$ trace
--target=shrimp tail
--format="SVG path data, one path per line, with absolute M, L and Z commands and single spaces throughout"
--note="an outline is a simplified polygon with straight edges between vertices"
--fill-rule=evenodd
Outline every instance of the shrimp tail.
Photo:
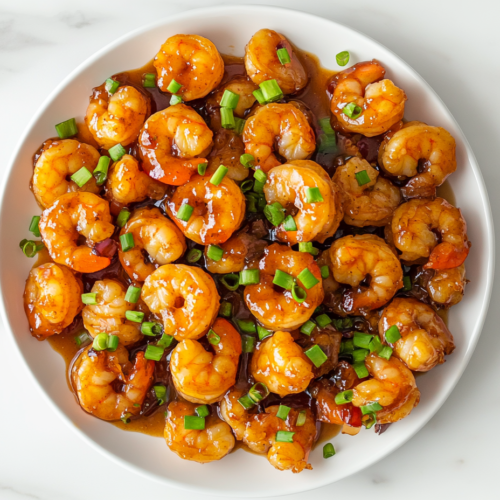
M 179 186 L 187 183 L 195 172 L 196 172 L 199 165 L 207 162 L 207 159 L 203 158 L 195 158 L 188 160 L 187 159 L 171 158 L 168 162 L 168 169 L 164 169 L 158 162 L 154 167 L 151 167 L 148 162 L 144 162 L 143 167 L 150 177 L 154 179 L 169 185 Z
M 93 273 L 101 270 L 109 266 L 111 262 L 110 258 L 98 256 L 90 253 L 82 255 L 80 251 L 80 253 L 74 256 L 73 261 L 72 267 L 75 271 L 85 273 Z
M 462 249 L 457 249 L 455 246 L 448 242 L 444 242 L 435 247 L 430 256 L 428 263 L 424 265 L 424 269 L 429 269 L 442 270 L 455 268 L 463 264 L 468 255 L 471 245 L 468 240 L 464 245 Z

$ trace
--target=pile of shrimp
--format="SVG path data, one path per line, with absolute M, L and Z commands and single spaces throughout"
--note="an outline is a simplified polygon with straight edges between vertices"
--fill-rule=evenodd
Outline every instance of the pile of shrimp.
M 68 335 L 78 346 L 68 372 L 72 388 L 83 411 L 102 420 L 128 423 L 164 412 L 164 437 L 168 448 L 182 459 L 205 463 L 225 458 L 240 441 L 254 452 L 264 454 L 274 468 L 296 473 L 313 468 L 318 423 L 338 425 L 350 436 L 373 427 L 379 433 L 411 413 L 421 398 L 414 373 L 431 371 L 452 353 L 456 343 L 440 313 L 461 302 L 467 281 L 464 264 L 471 246 L 463 213 L 439 195 L 439 188 L 457 168 L 455 138 L 438 124 L 404 121 L 406 93 L 387 77 L 380 61 L 359 62 L 333 75 L 318 100 L 328 102 L 328 116 L 316 116 L 301 98 L 310 81 L 301 53 L 280 33 L 262 28 L 246 45 L 243 74 L 226 71 L 225 61 L 212 41 L 198 35 L 175 35 L 164 41 L 142 82 L 115 76 L 93 88 L 83 124 L 62 123 L 58 138 L 47 140 L 36 154 L 31 188 L 42 213 L 34 218 L 29 229 L 39 240 L 22 240 L 21 247 L 26 256 L 42 255 L 27 277 L 23 302 L 32 336 L 40 340 Z M 335 453 L 329 442 L 323 452 L 325 459 Z M 164 98 L 153 102 L 152 89 Z

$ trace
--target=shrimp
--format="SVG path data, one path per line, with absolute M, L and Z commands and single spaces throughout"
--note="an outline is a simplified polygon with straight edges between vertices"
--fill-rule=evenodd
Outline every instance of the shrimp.
M 324 290 L 325 294 L 332 294 L 338 290 L 341 286 L 334 278 L 330 271 L 327 278 L 323 278 L 322 283 Z M 327 265 L 329 269 L 332 269 L 332 264 L 329 249 L 328 249 L 321 252 L 316 260 L 316 262 L 320 268 Z
M 234 115 L 243 118 L 247 110 L 251 108 L 256 101 L 256 97 L 252 93 L 260 87 L 252 82 L 248 76 L 242 75 L 235 75 L 234 77 L 216 91 L 213 96 L 206 100 L 209 105 L 220 106 L 220 103 L 225 91 L 227 90 L 238 95 L 239 97 L 237 104 L 233 111 Z M 220 122 L 216 125 L 220 126 Z M 215 125 L 213 122 L 211 126 Z
M 340 131 L 358 133 L 371 137 L 384 133 L 403 118 L 405 102 L 407 98 L 405 92 L 396 86 L 391 80 L 383 79 L 385 75 L 385 69 L 375 60 L 359 63 L 335 75 L 332 80 L 333 92 L 331 100 L 331 110 L 336 120 L 333 127 Z M 353 103 L 361 109 L 361 114 L 356 118 L 348 116 L 345 112 L 346 106 Z
M 252 314 L 267 328 L 274 331 L 279 330 L 292 330 L 302 325 L 311 317 L 315 309 L 323 302 L 324 292 L 321 283 L 321 272 L 312 255 L 308 253 L 294 251 L 287 247 L 275 243 L 265 249 L 263 258 L 259 261 L 260 279 L 259 284 L 249 285 L 244 288 L 244 298 L 247 306 Z M 308 269 L 311 274 L 318 280 L 317 284 L 306 290 L 307 296 L 304 302 L 298 303 L 293 297 L 291 291 L 274 285 L 273 280 L 277 270 L 291 275 L 304 290 L 305 288 L 298 276 L 304 269 Z
M 344 292 L 342 305 L 345 311 L 351 313 L 376 309 L 387 303 L 402 286 L 403 273 L 400 261 L 383 239 L 371 234 L 347 236 L 335 241 L 330 249 L 330 254 L 335 281 L 349 285 L 354 289 Z M 368 276 L 370 277 L 368 286 L 361 284 Z
M 212 174 L 218 169 L 220 165 L 224 165 L 228 170 L 226 176 L 235 181 L 241 181 L 247 178 L 250 173 L 250 169 L 242 165 L 240 161 L 241 156 L 245 151 L 245 147 L 241 136 L 236 134 L 233 130 L 229 130 L 221 127 L 215 134 L 214 142 L 214 146 L 207 158 L 208 162 L 207 173 Z
M 413 199 L 397 208 L 392 219 L 392 231 L 395 245 L 402 253 L 401 260 L 411 262 L 429 258 L 423 269 L 445 270 L 458 267 L 463 264 L 469 252 L 470 246 L 467 236 L 467 226 L 459 208 L 454 207 L 441 197 L 433 200 L 425 199 Z M 441 242 L 439 244 L 436 232 L 440 235 Z
M 177 188 L 173 195 L 166 203 L 167 212 L 186 237 L 201 245 L 218 244 L 223 243 L 228 240 L 234 231 L 238 229 L 243 220 L 245 213 L 245 198 L 238 185 L 226 176 L 217 186 L 209 182 L 212 176 L 209 174 L 204 176 L 196 175 L 187 183 Z M 187 222 L 177 217 L 179 209 L 183 204 L 188 204 L 195 209 Z
M 198 35 L 190 35 L 178 34 L 167 39 L 154 59 L 154 65 L 158 73 L 157 86 L 164 92 L 171 92 L 168 88 L 173 80 L 182 86 L 176 93 L 186 102 L 204 97 L 217 87 L 221 81 L 224 73 L 224 62 L 216 47 L 210 40 Z
M 153 382 L 153 375 L 155 362 L 145 359 L 143 351 L 136 353 L 134 362 L 129 361 L 129 353 L 125 347 L 119 345 L 115 352 L 104 351 L 95 351 L 90 344 L 78 357 L 71 368 L 71 380 L 79 402 L 82 408 L 87 412 L 103 420 L 111 421 L 116 420 L 128 415 L 137 415 L 140 411 L 147 392 Z
M 316 427 L 314 415 L 307 407 L 302 410 L 305 414 L 305 421 L 303 425 L 296 425 L 300 410 L 291 408 L 285 421 L 276 416 L 279 406 L 271 406 L 265 409 L 265 413 L 254 414 L 248 413 L 237 400 L 245 393 L 240 389 L 232 388 L 224 397 L 220 404 L 220 413 L 222 417 L 232 428 L 237 440 L 241 440 L 254 452 L 267 455 L 269 461 L 277 470 L 291 470 L 294 474 L 313 467 L 308 462 L 308 457 L 316 436 Z M 276 435 L 279 430 L 292 432 L 292 442 L 282 442 L 276 441 Z
M 124 155 L 118 162 L 114 163 L 110 170 L 106 185 L 107 197 L 112 201 L 120 205 L 126 205 L 137 202 L 143 201 L 148 198 L 156 200 L 162 199 L 165 195 L 166 189 L 165 185 L 153 179 L 139 168 L 139 163 L 132 155 Z
M 457 166 L 456 157 L 456 144 L 454 138 L 444 128 L 427 125 L 421 122 L 414 121 L 405 124 L 402 128 L 393 134 L 388 134 L 379 148 L 379 163 L 389 174 L 397 176 L 401 179 L 411 178 L 402 189 L 403 195 L 408 198 L 413 197 L 435 197 L 436 187 L 441 185 L 449 175 L 455 172 Z M 424 160 L 423 166 L 418 162 Z
M 111 218 L 108 202 L 93 193 L 81 192 L 63 194 L 48 208 L 43 212 L 39 223 L 39 227 L 42 238 L 52 259 L 57 263 L 66 265 L 75 271 L 86 273 L 96 272 L 110 265 L 110 258 L 99 256 L 93 253 L 91 248 L 97 243 L 111 237 L 114 231 L 114 227 L 111 223 Z M 85 236 L 87 245 L 78 245 L 79 235 Z
M 32 180 L 32 190 L 39 205 L 44 209 L 52 205 L 58 197 L 68 192 L 85 191 L 97 194 L 100 190 L 94 176 L 81 187 L 71 180 L 70 176 L 84 167 L 92 173 L 97 165 L 100 155 L 94 147 L 77 141 L 73 139 L 47 141 L 44 145 L 43 150 L 36 162 Z
M 434 275 L 427 284 L 427 290 L 432 300 L 438 304 L 449 307 L 457 304 L 462 300 L 467 280 L 465 278 L 465 266 L 463 264 L 455 268 L 436 271 Z
M 261 29 L 253 35 L 246 47 L 244 59 L 246 71 L 254 83 L 258 85 L 265 81 L 275 79 L 282 91 L 287 94 L 295 93 L 305 87 L 308 81 L 307 73 L 288 40 L 281 34 L 269 29 Z M 282 64 L 277 54 L 277 50 L 285 48 L 290 58 L 290 63 Z
M 167 264 L 156 269 L 146 280 L 142 289 L 141 296 L 152 313 L 159 315 L 163 320 L 165 334 L 174 336 L 179 341 L 186 339 L 197 339 L 204 335 L 217 315 L 220 303 L 220 298 L 213 280 L 210 275 L 199 268 L 180 264 Z
M 297 231 L 287 231 L 282 223 L 276 230 L 276 236 L 279 241 L 295 244 L 300 241 L 318 241 L 322 243 L 329 237 L 334 235 L 342 219 L 343 215 L 340 192 L 323 168 L 315 162 L 307 160 L 298 160 L 272 168 L 268 173 L 268 178 L 264 188 L 264 193 L 268 204 L 278 202 L 289 211 L 298 212 L 292 215 Z M 310 188 L 318 188 L 323 201 L 308 201 L 308 192 Z
M 197 405 L 187 402 L 174 401 L 169 404 L 165 423 L 164 436 L 168 447 L 182 459 L 194 461 L 201 463 L 207 463 L 221 459 L 229 453 L 234 448 L 235 442 L 230 426 L 213 413 L 209 416 L 205 418 L 205 425 L 203 430 L 196 430 L 186 429 L 184 425 L 184 420 L 185 416 L 194 416 Z
M 134 247 L 124 253 L 119 247 L 118 256 L 124 269 L 132 280 L 143 282 L 160 265 L 168 264 L 180 258 L 184 253 L 187 247 L 184 236 L 172 221 L 163 215 L 158 208 L 143 208 L 135 211 L 119 235 L 132 234 L 134 241 Z M 145 260 L 144 251 L 149 256 L 149 260 Z
M 276 144 L 279 154 L 289 162 L 293 160 L 305 160 L 313 154 L 316 148 L 315 134 L 303 112 L 298 107 L 291 103 L 280 104 L 272 103 L 261 107 L 247 120 L 243 134 L 243 141 L 245 145 L 245 152 L 254 156 L 255 160 L 255 166 L 266 172 L 282 163 L 280 162 L 273 152 Z
M 377 402 L 384 408 L 376 413 L 377 423 L 381 424 L 394 423 L 409 415 L 413 408 L 418 405 L 420 398 L 420 392 L 417 388 L 413 374 L 403 363 L 394 356 L 387 360 L 372 352 L 365 359 L 365 364 L 372 378 L 363 381 L 354 387 L 352 404 L 358 408 L 373 402 Z
M 203 404 L 210 404 L 220 400 L 226 391 L 235 384 L 239 358 L 242 351 L 241 336 L 227 320 L 218 317 L 210 329 L 216 334 L 215 341 L 209 339 L 210 343 L 218 341 L 214 346 L 215 355 L 211 352 L 206 351 L 202 345 L 195 340 L 184 340 L 175 347 L 171 355 L 170 370 L 174 385 L 181 396 L 191 402 Z
M 110 279 L 103 280 L 94 282 L 91 292 L 96 294 L 96 298 L 97 304 L 85 306 L 82 313 L 84 325 L 92 337 L 96 337 L 100 332 L 117 335 L 121 344 L 125 346 L 135 343 L 143 338 L 140 329 L 140 324 L 136 322 L 128 321 L 125 316 L 126 312 L 136 310 L 135 304 L 125 301 L 126 289 L 120 282 Z
M 344 220 L 347 224 L 358 227 L 362 227 L 370 225 L 377 226 L 384 226 L 391 222 L 394 211 L 401 202 L 400 190 L 388 180 L 379 176 L 379 172 L 365 160 L 353 156 L 345 165 L 338 166 L 332 179 L 341 189 L 345 213 Z M 355 174 L 365 171 L 371 181 L 360 186 Z
M 83 289 L 82 281 L 73 274 L 71 270 L 64 266 L 52 263 L 46 263 L 31 270 L 25 285 L 24 298 L 24 308 L 29 323 L 31 334 L 39 340 L 43 340 L 49 336 L 60 333 L 72 323 L 83 307 L 81 296 Z
M 388 344 L 394 349 L 394 353 L 411 371 L 427 372 L 435 366 L 444 362 L 444 356 L 452 353 L 455 347 L 453 337 L 444 322 L 432 307 L 411 298 L 396 298 L 383 311 L 379 324 L 379 334 L 381 341 Z M 394 343 L 388 342 L 385 336 L 385 332 L 394 325 L 398 328 L 401 338 Z
M 158 112 L 149 117 L 139 135 L 139 150 L 143 163 L 143 168 L 152 178 L 167 184 L 178 186 L 186 183 L 197 169 L 198 165 L 207 162 L 206 158 L 200 156 L 207 155 L 212 145 L 213 133 L 206 124 L 201 116 L 193 109 L 183 104 L 176 104 Z
M 122 86 L 111 96 L 105 88 L 105 83 L 98 87 L 94 88 L 86 114 L 85 121 L 90 132 L 97 143 L 102 147 L 108 149 L 118 144 L 126 146 L 134 142 L 137 138 L 146 118 L 150 113 L 150 105 L 149 98 L 132 86 Z
M 290 333 L 278 331 L 259 344 L 252 357 L 250 370 L 255 381 L 264 383 L 270 391 L 281 396 L 298 393 L 305 391 L 313 377 L 313 366 L 310 360 L 303 352 L 300 346 L 296 344 Z

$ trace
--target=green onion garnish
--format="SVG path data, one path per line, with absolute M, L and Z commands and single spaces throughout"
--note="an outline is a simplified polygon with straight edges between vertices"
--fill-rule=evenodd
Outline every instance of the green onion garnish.
M 308 268 L 304 268 L 301 272 L 297 277 L 297 279 L 301 281 L 305 288 L 308 290 L 310 289 L 320 282 L 311 272 Z
M 323 351 L 320 347 L 319 345 L 315 345 L 303 353 L 312 361 L 314 365 L 318 368 L 327 361 L 328 357 Z
M 316 326 L 316 325 L 313 321 L 309 320 L 300 328 L 300 332 L 306 335 L 310 336 Z
M 322 279 L 326 279 L 329 277 L 330 271 L 328 266 L 326 264 L 324 267 L 323 265 L 320 269 Z
M 220 102 L 220 106 L 232 109 L 236 108 L 240 98 L 240 95 L 233 92 L 227 89 L 224 92 Z
M 210 180 L 210 183 L 216 186 L 219 186 L 222 181 L 227 173 L 228 172 L 228 168 L 221 164 L 213 175 Z
M 332 443 L 328 443 L 324 445 L 323 450 L 323 455 L 324 459 L 327 459 L 335 455 L 337 453 L 336 452 Z
M 298 415 L 297 418 L 295 426 L 302 426 L 305 424 L 307 416 L 307 414 L 306 410 L 301 410 Z
M 71 180 L 80 187 L 82 187 L 92 178 L 92 174 L 86 167 L 82 167 L 76 172 L 71 176 Z
M 371 180 L 366 170 L 362 170 L 364 171 L 357 172 L 355 173 L 355 177 L 357 181 L 359 186 L 362 186 L 370 182 L 371 182 Z
M 324 117 L 318 120 L 321 128 L 326 135 L 331 135 L 335 136 L 335 132 L 331 126 L 331 122 L 330 117 Z
M 131 216 L 131 212 L 125 209 L 122 209 L 118 215 L 116 222 L 119 227 L 124 227 L 130 218 Z
M 353 363 L 364 362 L 365 357 L 366 358 L 370 351 L 367 349 L 355 349 L 357 350 L 353 350 L 352 355 L 353 359 Z
M 263 382 L 258 382 L 251 387 L 248 393 L 248 395 L 254 403 L 258 403 L 264 399 L 268 396 L 270 392 L 266 384 L 262 383 Z
M 291 62 L 290 56 L 287 49 L 285 48 L 281 48 L 277 50 L 277 55 L 280 62 L 283 65 L 287 64 Z
M 244 409 L 249 409 L 254 406 L 255 403 L 253 401 L 247 394 L 238 399 L 238 401 Z
M 324 154 L 335 153 L 337 150 L 336 136 L 328 134 L 323 134 L 318 137 L 319 143 L 318 152 Z
M 221 339 L 219 335 L 214 331 L 211 329 L 210 329 L 207 335 L 207 338 L 210 344 L 214 345 L 218 345 L 219 344 Z
M 296 284 L 294 284 L 291 291 L 292 291 L 292 296 L 294 300 L 298 303 L 302 303 L 306 300 L 307 296 L 307 292 L 302 288 Z
M 383 345 L 380 340 L 378 335 L 375 335 L 368 347 L 371 353 L 376 352 L 374 353 L 379 353 L 381 350 L 383 346 Z
M 155 88 L 156 86 L 156 74 L 152 73 L 146 73 L 144 76 L 143 83 L 143 87 L 146 88 Z
M 283 226 L 286 232 L 287 231 L 297 231 L 297 227 L 294 218 L 290 215 L 289 215 L 284 219 Z
M 260 88 L 256 90 L 252 92 L 252 93 L 259 103 L 259 104 L 263 105 L 266 104 L 266 100 L 263 93 L 261 89 Z
M 142 323 L 142 322 L 144 318 L 144 312 L 134 311 L 127 310 L 125 314 L 126 319 L 130 321 L 138 323 Z
M 155 336 L 160 334 L 162 330 L 162 326 L 158 323 L 152 322 L 143 322 L 141 325 L 141 331 L 144 335 L 151 336 Z
M 208 166 L 208 162 L 206 162 L 198 164 L 197 168 L 199 176 L 200 175 L 204 175 L 206 172 Z
M 182 85 L 177 82 L 176 82 L 173 78 L 167 88 L 167 91 L 173 94 L 175 94 L 181 89 Z
M 195 263 L 196 262 L 200 259 L 202 255 L 202 251 L 198 249 L 194 248 L 188 251 L 186 258 L 187 262 L 191 263 Z
M 167 389 L 165 386 L 161 385 L 155 385 L 153 388 L 154 391 L 158 401 L 158 403 L 160 406 L 165 403 Z
M 275 439 L 277 443 L 278 442 L 293 443 L 293 437 L 295 433 L 296 432 L 286 431 L 277 431 Z
M 254 164 L 255 159 L 253 155 L 247 153 L 240 155 L 240 163 L 246 168 L 251 168 L 255 165 Z
M 280 404 L 278 410 L 276 414 L 277 417 L 283 420 L 286 420 L 291 409 L 291 408 L 285 405 Z
M 342 51 L 336 55 L 336 60 L 338 65 L 341 66 L 345 66 L 349 61 L 350 57 L 350 53 L 347 51 Z
M 239 275 L 234 273 L 230 273 L 223 276 L 220 280 L 220 281 L 228 290 L 233 291 L 237 290 L 240 284 L 240 279 Z
M 244 270 L 240 271 L 239 284 L 244 286 L 249 285 L 258 284 L 260 281 L 260 273 L 259 269 L 246 269 L 248 270 Z
M 141 292 L 141 287 L 135 287 L 131 285 L 130 285 L 127 290 L 125 297 L 125 301 L 136 304 L 139 299 Z
M 307 203 L 316 203 L 323 202 L 324 200 L 318 187 L 306 187 L 305 190 L 305 194 Z
M 293 286 L 294 282 L 294 278 L 290 275 L 278 269 L 277 271 L 276 269 L 275 275 L 273 279 L 273 284 L 277 285 L 287 290 L 291 290 Z
M 108 334 L 104 333 L 98 333 L 94 339 L 93 343 L 92 348 L 97 351 L 102 351 L 106 349 L 108 344 Z
M 345 404 L 351 402 L 353 399 L 353 391 L 351 390 L 347 390 L 337 394 L 335 397 L 335 402 L 338 406 L 339 405 Z
M 257 331 L 256 325 L 255 325 L 254 321 L 250 320 L 243 320 L 237 319 L 237 323 L 240 329 L 245 333 L 256 333 Z
M 283 98 L 283 93 L 276 80 L 274 79 L 262 82 L 259 86 L 262 91 L 262 95 L 266 102 L 271 102 L 279 100 Z
M 121 159 L 126 153 L 126 149 L 120 144 L 117 144 L 109 149 L 108 152 L 110 156 L 113 161 L 117 161 Z
M 352 339 L 348 339 L 341 342 L 341 348 L 340 352 L 346 353 L 350 353 L 354 351 L 354 344 Z
M 78 130 L 75 118 L 70 119 L 55 125 L 56 131 L 60 139 L 65 139 L 74 136 L 78 134 Z
M 195 411 L 198 417 L 200 417 L 204 418 L 208 416 L 209 416 L 210 412 L 207 405 L 203 405 L 195 408 Z
M 267 180 L 267 174 L 261 170 L 259 169 L 254 172 L 254 177 L 257 181 L 261 183 L 265 183 Z
M 367 349 L 369 348 L 369 345 L 373 337 L 373 335 L 367 334 L 360 332 L 356 332 L 354 333 L 353 342 L 355 347 Z
M 246 124 L 246 120 L 238 117 L 234 117 L 235 123 L 235 128 L 234 130 L 236 134 L 241 135 L 242 135 L 243 132 Z
M 221 122 L 221 126 L 226 129 L 233 130 L 236 126 L 235 119 L 233 114 L 233 110 L 230 108 L 221 107 L 223 108 L 220 108 Z
M 362 362 L 357 362 L 353 364 L 353 367 L 357 375 L 360 379 L 368 377 L 369 375 L 368 369 L 367 369 L 365 364 L 364 361 L 360 361 Z
M 220 247 L 216 245 L 209 245 L 207 249 L 207 256 L 208 258 L 217 262 L 221 260 L 223 256 L 224 252 L 224 250 Z
M 362 108 L 352 101 L 351 103 L 347 104 L 343 109 L 343 113 L 352 119 L 357 119 L 362 113 Z
M 312 242 L 299 242 L 299 252 L 309 253 L 315 256 L 319 253 L 319 250 L 314 247 Z
M 98 303 L 97 300 L 97 293 L 85 293 L 81 295 L 81 299 L 84 304 L 89 305 L 95 305 Z
M 319 327 L 323 328 L 332 323 L 332 319 L 326 314 L 321 314 L 315 318 L 316 321 L 319 326 Z
M 131 249 L 135 247 L 134 239 L 132 233 L 125 233 L 119 237 L 123 253 L 124 252 L 126 252 Z
M 368 418 L 363 418 L 362 422 L 366 429 L 370 429 L 373 425 L 377 423 L 376 413 L 371 413 L 364 416 Z
M 398 341 L 401 337 L 400 331 L 396 325 L 392 325 L 385 333 L 385 338 L 386 342 L 393 344 Z
M 258 336 L 261 341 L 270 336 L 271 336 L 273 332 L 270 331 L 259 325 L 257 325 L 257 330 Z
M 118 89 L 120 85 L 120 82 L 117 81 L 110 78 L 108 78 L 105 83 L 105 87 L 106 91 L 110 94 L 114 94 Z
M 242 352 L 245 353 L 250 353 L 254 351 L 255 347 L 255 337 L 250 336 L 246 335 L 242 335 Z
M 383 409 L 383 407 L 377 402 L 372 402 L 360 407 L 362 414 L 365 415 L 369 414 L 374 413 Z
M 160 361 L 162 357 L 164 352 L 164 348 L 156 346 L 149 344 L 146 349 L 144 355 L 145 359 L 156 361 Z
M 85 344 L 86 344 L 90 341 L 93 340 L 92 338 L 86 330 L 82 330 L 79 334 L 75 336 L 75 342 L 78 347 L 80 347 Z
M 255 180 L 253 189 L 255 193 L 259 193 L 259 194 L 263 193 L 263 189 L 265 184 L 265 182 L 261 182 L 257 180 Z
M 95 169 L 94 170 L 93 175 L 96 180 L 96 184 L 99 186 L 103 185 L 107 178 L 108 171 L 110 162 L 111 161 L 110 157 L 106 156 L 101 156 Z
M 117 351 L 116 350 L 119 344 L 119 337 L 116 335 L 111 334 L 108 336 L 107 343 L 107 350 L 111 352 Z
M 197 416 L 184 416 L 184 429 L 189 430 L 204 430 L 205 428 L 205 418 Z
M 187 203 L 183 203 L 179 208 L 176 215 L 177 218 L 185 222 L 188 222 L 194 210 L 194 207 L 193 207 Z
M 240 188 L 243 193 L 245 193 L 251 191 L 253 187 L 254 183 L 255 182 L 251 179 L 246 179 L 248 180 L 244 180 L 240 185 Z
M 122 422 L 125 424 L 131 423 L 130 422 L 130 417 L 132 416 L 131 413 L 125 413 L 121 418 Z
M 170 335 L 164 333 L 160 339 L 157 343 L 157 346 L 162 348 L 166 348 L 170 347 L 170 346 L 174 340 L 174 337 Z
M 275 202 L 268 205 L 264 208 L 264 214 L 271 224 L 275 226 L 279 226 L 283 221 L 285 217 L 284 213 L 284 209 L 279 202 Z M 260 181 L 256 181 L 256 183 L 258 182 Z
M 412 282 L 410 277 L 408 276 L 404 276 L 403 279 L 403 287 L 404 291 L 411 291 L 412 289 Z
M 29 226 L 29 231 L 36 237 L 40 237 L 41 235 L 39 229 L 39 222 L 41 218 L 40 216 L 33 216 Z
M 231 317 L 232 313 L 232 304 L 228 302 L 224 301 L 220 304 L 219 314 L 224 317 L 229 318 Z
M 173 94 L 170 99 L 169 104 L 172 106 L 174 106 L 183 102 L 182 97 L 178 95 L 175 95 Z
M 388 360 L 391 358 L 393 352 L 392 348 L 388 346 L 384 346 L 380 351 L 378 354 L 379 356 L 380 357 L 385 359 Z

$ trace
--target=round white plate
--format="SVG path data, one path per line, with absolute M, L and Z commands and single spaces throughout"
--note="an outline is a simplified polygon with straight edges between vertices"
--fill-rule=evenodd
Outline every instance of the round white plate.
M 454 119 L 439 98 L 424 80 L 403 61 L 378 43 L 351 29 L 327 20 L 300 12 L 261 6 L 223 6 L 215 8 L 189 11 L 166 19 L 124 37 L 100 51 L 80 66 L 56 89 L 37 113 L 21 139 L 11 163 L 6 169 L 1 190 L 0 233 L 0 283 L 1 291 L 0 310 L 6 327 L 38 385 L 57 412 L 85 441 L 113 460 L 146 477 L 174 486 L 201 492 L 234 497 L 284 495 L 312 489 L 334 482 L 372 464 L 397 448 L 417 432 L 436 412 L 448 396 L 464 370 L 478 340 L 487 310 L 494 271 L 494 234 L 489 204 L 482 177 L 470 147 Z M 40 211 L 28 189 L 32 170 L 32 155 L 44 140 L 55 135 L 54 125 L 71 117 L 83 118 L 92 89 L 114 73 L 140 67 L 153 58 L 167 37 L 180 33 L 200 34 L 213 41 L 221 53 L 243 55 L 244 47 L 252 35 L 261 28 L 270 28 L 282 33 L 300 48 L 317 55 L 324 67 L 339 70 L 334 55 L 346 49 L 352 54 L 350 64 L 376 58 L 386 67 L 388 76 L 408 94 L 405 117 L 444 127 L 456 138 L 458 169 L 449 179 L 458 204 L 467 220 L 472 247 L 467 263 L 467 277 L 471 280 L 464 300 L 450 312 L 449 324 L 458 346 L 445 364 L 418 378 L 417 382 L 422 394 L 420 404 L 409 417 L 393 426 L 380 437 L 371 431 L 362 431 L 357 437 L 339 436 L 333 440 L 338 454 L 329 460 L 323 460 L 321 446 L 312 452 L 310 459 L 314 469 L 296 475 L 277 471 L 262 457 L 239 450 L 219 462 L 203 465 L 182 460 L 169 450 L 163 440 L 136 433 L 126 432 L 86 414 L 79 408 L 67 386 L 64 360 L 45 342 L 37 342 L 29 333 L 22 302 L 24 283 L 33 262 L 22 254 L 17 243 L 27 236 L 31 217 Z M 439 454 L 439 442 L 434 451 Z

